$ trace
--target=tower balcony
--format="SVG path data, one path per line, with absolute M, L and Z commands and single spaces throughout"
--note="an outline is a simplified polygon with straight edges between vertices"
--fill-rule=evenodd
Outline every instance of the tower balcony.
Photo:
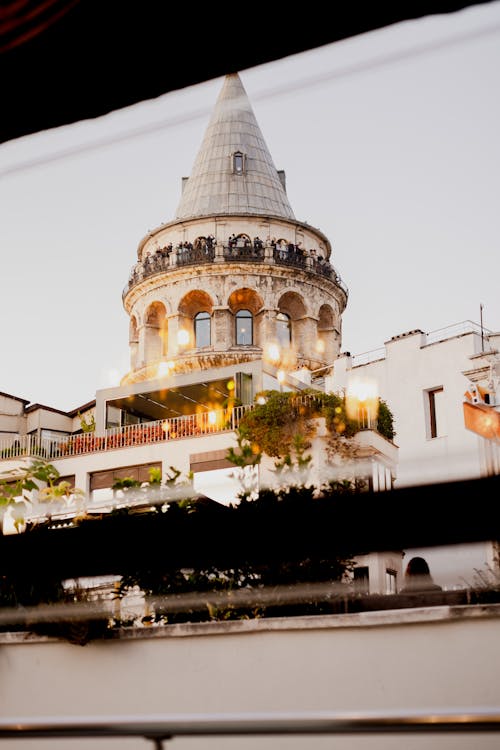
M 132 289 L 145 280 L 160 274 L 168 273 L 181 268 L 212 264 L 233 263 L 257 263 L 268 265 L 284 266 L 327 278 L 339 287 L 343 292 L 347 301 L 348 289 L 338 273 L 328 260 L 316 257 L 308 253 L 299 252 L 277 246 L 251 243 L 241 246 L 217 245 L 205 248 L 181 247 L 173 249 L 161 248 L 144 260 L 137 263 L 133 268 L 128 281 L 123 290 L 122 296 L 123 300 Z

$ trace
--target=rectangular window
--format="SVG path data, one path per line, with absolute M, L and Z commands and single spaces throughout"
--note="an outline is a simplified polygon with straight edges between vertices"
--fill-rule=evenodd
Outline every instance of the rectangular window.
M 236 396 L 242 404 L 253 404 L 253 393 L 252 374 L 242 372 L 238 372 L 235 377 L 236 385 Z
M 92 473 L 90 477 L 90 492 L 99 489 L 111 488 L 115 480 L 121 478 L 129 477 L 141 482 L 145 482 L 149 480 L 149 468 L 161 468 L 161 462 L 156 462 L 140 465 L 121 467 L 109 470 L 96 472 Z
M 397 594 L 397 571 L 390 569 L 386 569 L 386 594 Z
M 443 386 L 426 391 L 426 411 L 427 435 L 428 439 L 446 436 L 445 414 L 444 405 L 444 389 Z
M 137 408 L 122 409 L 114 405 L 108 403 L 106 409 L 106 429 L 118 428 L 130 425 L 142 424 L 154 421 L 154 419 L 146 414 L 139 412 Z M 140 399 L 144 394 L 138 394 Z M 137 405 L 137 400 L 134 404 Z
M 227 454 L 227 449 L 192 454 L 190 456 L 190 471 L 196 473 L 216 470 L 230 468 L 234 469 L 234 465 L 226 458 Z
M 62 483 L 63 482 L 67 482 L 72 486 L 70 487 L 75 487 L 76 478 L 75 475 L 67 475 L 63 476 L 59 476 L 55 481 L 54 479 L 54 485 L 58 485 Z
M 121 427 L 121 409 L 113 405 L 108 403 L 106 407 L 106 429 L 115 428 Z
M 67 431 L 57 430 L 42 428 L 41 431 L 41 437 L 51 439 L 61 439 L 67 437 L 70 433 Z
M 353 569 L 354 590 L 356 594 L 360 594 L 364 595 L 369 593 L 369 570 L 368 566 L 358 566 Z
M 149 468 L 157 468 L 161 469 L 161 462 L 156 462 L 147 464 L 122 467 L 104 471 L 95 472 L 90 475 L 90 490 L 91 500 L 95 509 L 97 503 L 99 507 L 110 510 L 120 498 L 116 497 L 112 487 L 117 479 L 130 478 L 142 483 L 149 481 Z

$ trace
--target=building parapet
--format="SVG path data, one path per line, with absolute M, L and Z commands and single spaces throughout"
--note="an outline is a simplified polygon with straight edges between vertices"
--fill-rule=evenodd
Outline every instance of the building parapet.
M 491 330 L 483 328 L 478 324 L 470 320 L 466 320 L 449 326 L 437 329 L 428 333 L 424 333 L 420 331 L 412 331 L 392 338 L 391 342 L 404 338 L 410 334 L 417 333 L 421 333 L 422 337 L 420 347 L 423 348 L 430 345 L 468 334 L 476 334 L 485 338 L 492 334 Z M 361 366 L 385 359 L 387 355 L 387 351 L 385 346 L 351 356 L 351 363 L 352 368 Z M 489 352 L 480 352 L 479 355 L 481 355 Z
M 466 334 L 475 333 L 486 337 L 493 332 L 492 331 L 483 327 L 482 330 L 480 325 L 470 320 L 466 320 L 443 328 L 437 329 L 429 333 L 425 334 L 425 338 L 423 346 L 428 346 L 428 345 Z

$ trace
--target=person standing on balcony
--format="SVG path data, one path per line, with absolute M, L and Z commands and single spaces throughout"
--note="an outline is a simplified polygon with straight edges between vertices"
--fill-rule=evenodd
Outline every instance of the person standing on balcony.
M 399 593 L 429 592 L 432 591 L 442 591 L 442 587 L 435 583 L 431 575 L 428 564 L 424 558 L 420 557 L 414 557 L 409 560 L 404 575 L 404 584 Z

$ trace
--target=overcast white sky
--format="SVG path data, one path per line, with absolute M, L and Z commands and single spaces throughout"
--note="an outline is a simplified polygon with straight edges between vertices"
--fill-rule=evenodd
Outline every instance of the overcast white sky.
M 240 73 L 277 168 L 286 170 L 288 195 L 297 219 L 322 229 L 333 243 L 332 260 L 351 293 L 343 321 L 343 349 L 356 353 L 379 347 L 391 336 L 417 327 L 429 331 L 469 319 L 479 322 L 479 305 L 484 304 L 484 326 L 500 330 L 500 3 L 496 1 L 454 13 L 401 23 Z M 128 370 L 128 322 L 120 296 L 136 256 L 137 245 L 148 230 L 172 219 L 180 197 L 181 178 L 189 174 L 222 82 L 221 78 L 104 116 L 0 145 L 0 242 L 2 260 L 0 357 L 0 390 L 67 411 L 93 399 L 97 388 L 110 386 Z M 67 150 L 67 155 L 54 160 L 51 156 Z

